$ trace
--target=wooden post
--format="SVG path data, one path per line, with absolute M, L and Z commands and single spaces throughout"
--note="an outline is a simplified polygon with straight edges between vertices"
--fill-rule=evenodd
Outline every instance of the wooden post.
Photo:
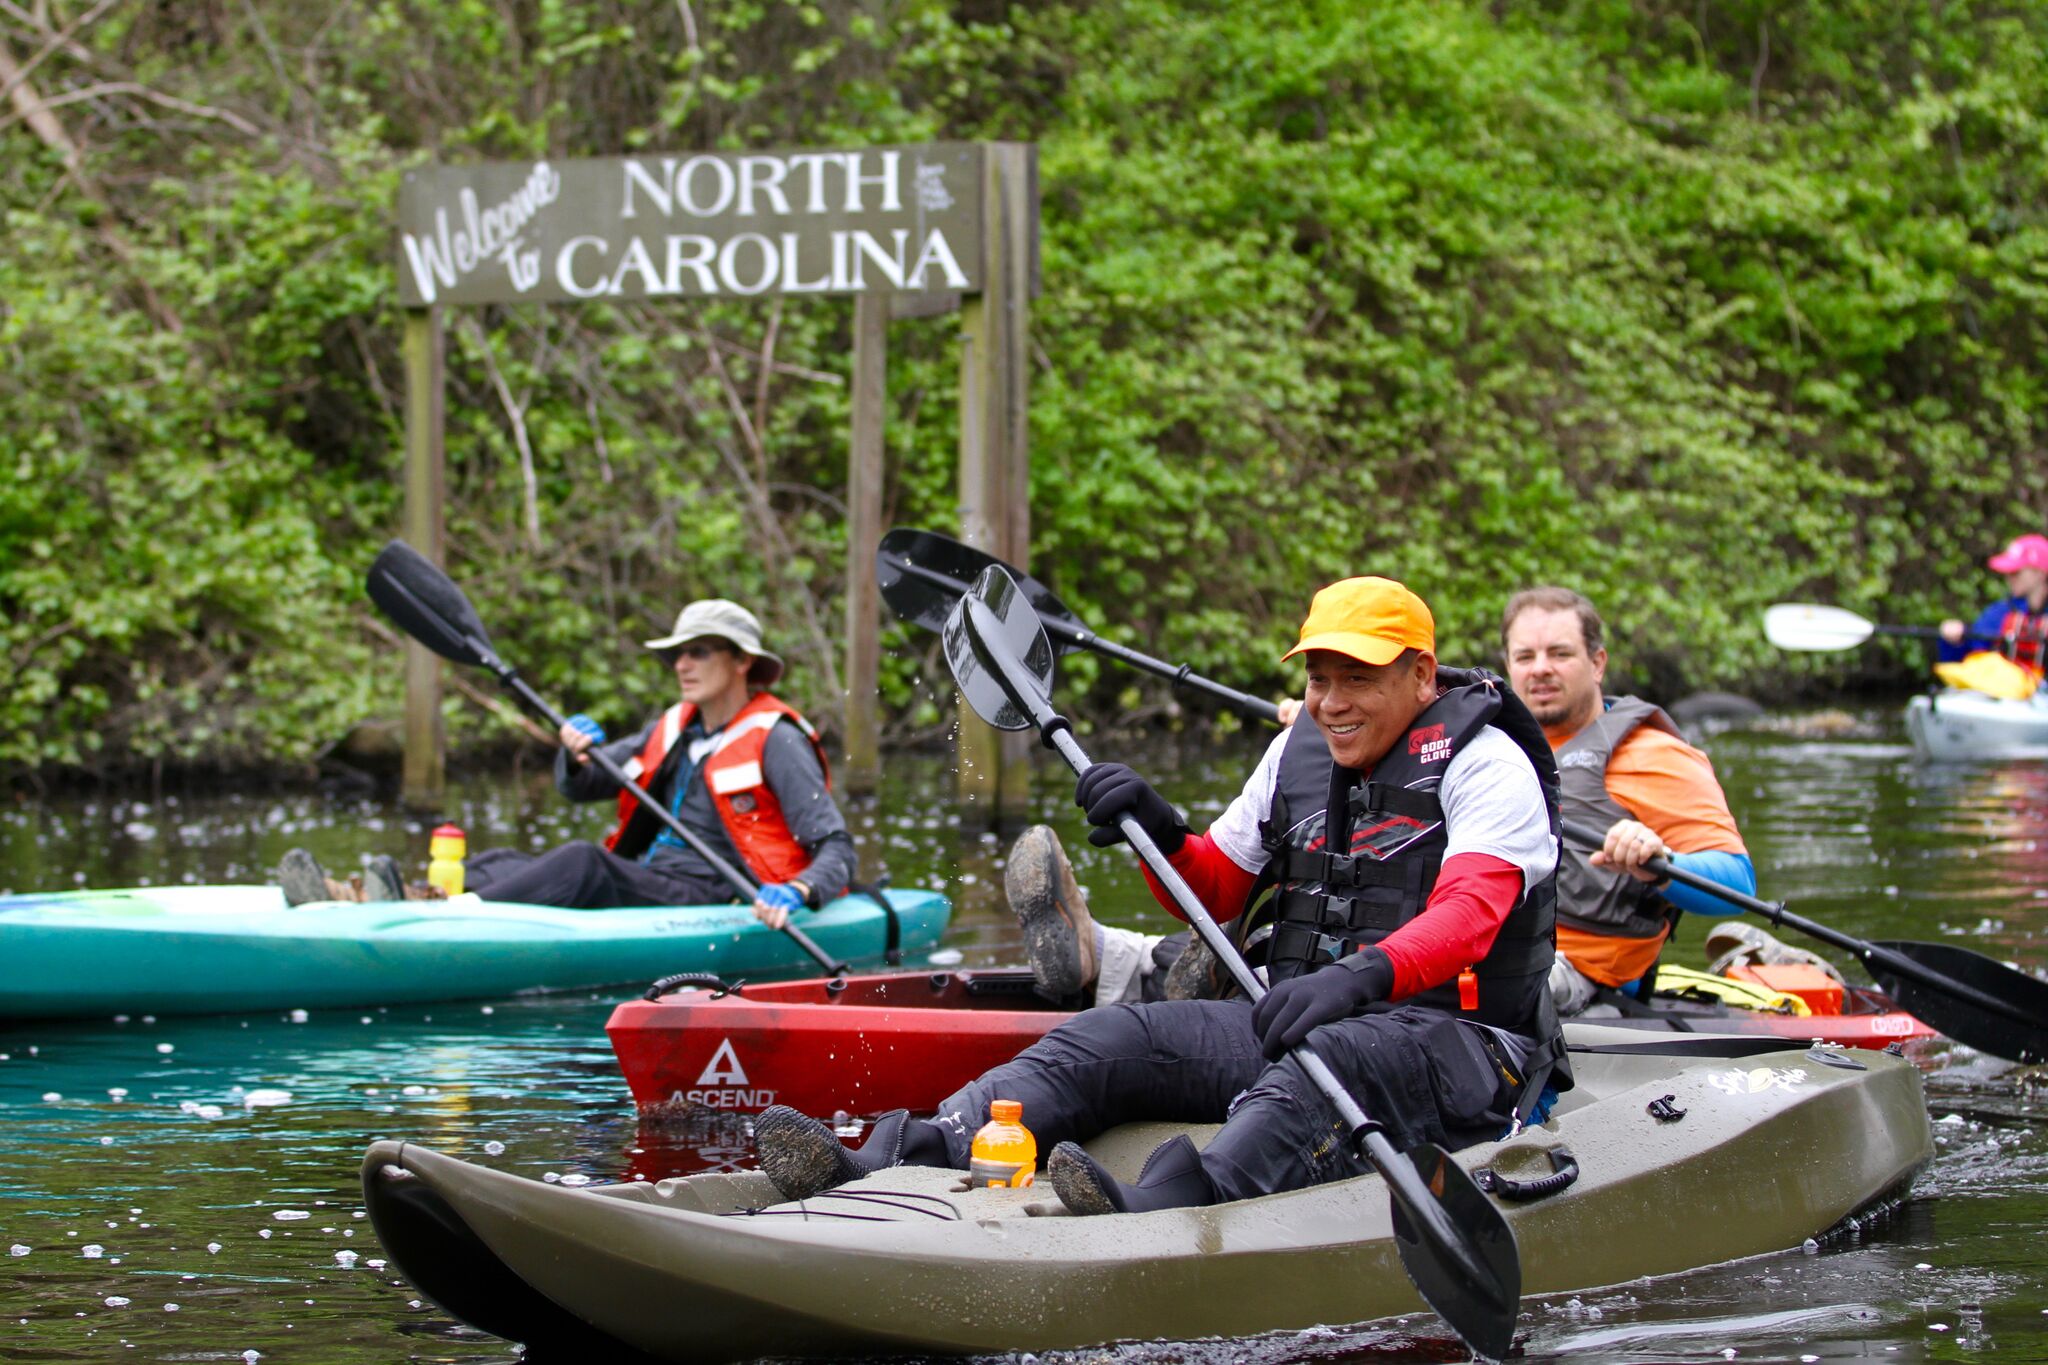
M 1036 148 L 1027 144 L 987 144 L 983 164 L 983 292 L 963 304 L 961 353 L 959 473 L 963 540 L 1021 568 L 1029 568 L 1029 464 L 1028 427 L 1029 303 L 1037 280 L 1037 217 Z M 1028 816 L 1030 734 L 995 732 L 962 706 L 958 747 L 960 798 L 983 827 L 1006 830 L 1020 827 Z
M 880 779 L 878 688 L 880 601 L 874 554 L 881 535 L 885 449 L 888 298 L 883 295 L 868 293 L 856 296 L 854 309 L 851 435 L 849 451 L 846 604 L 847 663 L 844 713 L 845 757 L 841 783 L 849 794 L 872 794 Z
M 406 309 L 403 346 L 407 385 L 405 399 L 406 454 L 404 527 L 407 543 L 437 566 L 443 563 L 445 504 L 444 396 L 444 343 L 439 309 Z M 411 809 L 432 809 L 440 805 L 445 787 L 445 736 L 441 713 L 442 665 L 440 658 L 413 640 L 405 645 L 405 700 L 402 800 Z

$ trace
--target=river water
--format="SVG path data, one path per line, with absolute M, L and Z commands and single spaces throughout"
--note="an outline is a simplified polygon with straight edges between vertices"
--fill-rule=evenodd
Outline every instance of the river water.
M 746 1155 L 739 1147 L 676 1152 L 674 1135 L 639 1125 L 601 1030 L 618 991 L 289 1015 L 0 1025 L 0 1353 L 1 1361 L 512 1362 L 514 1348 L 451 1322 L 389 1267 L 362 1210 L 355 1174 L 366 1144 L 397 1137 L 538 1178 L 609 1181 Z M 1597 1361 L 2048 1359 L 2048 1088 L 2041 1077 L 1953 1048 L 1925 1062 L 1939 1151 L 1905 1205 L 1836 1243 L 1524 1306 L 1527 1358 Z M 1773 718 L 1706 738 L 1771 897 L 1855 935 L 1955 942 L 2048 973 L 2048 763 L 1943 768 L 1914 762 L 1892 713 Z M 24 800 L 0 814 L 0 879 L 11 890 L 259 879 L 295 843 L 342 869 L 379 850 L 423 867 L 427 829 L 390 804 L 362 798 L 187 793 L 159 798 Z M 959 907 L 941 959 L 972 965 L 1020 960 L 1018 934 L 1001 905 L 1001 843 L 961 831 L 944 758 L 897 755 L 880 798 L 850 812 L 868 874 L 885 868 L 896 886 L 941 885 Z M 1043 1359 L 1173 1362 L 1462 1359 L 1442 1326 L 1426 1317 L 1224 1343 L 1152 1343 Z M 547 843 L 602 831 L 602 812 L 565 808 L 545 782 L 502 779 L 459 787 L 449 809 L 477 846 Z M 1067 777 L 1048 765 L 1037 787 L 1037 814 L 1061 830 L 1101 918 L 1135 927 L 1167 928 L 1123 853 L 1086 846 Z M 1254 739 L 1130 755 L 1202 824 L 1231 797 L 1256 756 Z M 1701 966 L 1696 926 L 1675 956 Z

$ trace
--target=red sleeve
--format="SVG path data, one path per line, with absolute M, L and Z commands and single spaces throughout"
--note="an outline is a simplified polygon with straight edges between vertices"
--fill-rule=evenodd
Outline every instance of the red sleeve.
M 1219 923 L 1233 919 L 1242 913 L 1256 875 L 1242 869 L 1205 834 L 1187 837 L 1180 850 L 1169 856 L 1168 862 L 1186 881 L 1204 906 Z M 1143 867 L 1144 874 L 1156 900 L 1178 918 L 1186 921 L 1186 916 L 1147 866 Z
M 1522 869 L 1492 854 L 1461 853 L 1445 859 L 1424 912 L 1377 944 L 1395 968 L 1389 999 L 1400 1000 L 1449 980 L 1484 956 L 1523 893 Z

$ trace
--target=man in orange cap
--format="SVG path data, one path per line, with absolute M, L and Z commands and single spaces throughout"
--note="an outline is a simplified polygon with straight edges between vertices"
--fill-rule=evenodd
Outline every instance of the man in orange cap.
M 1046 1171 L 1069 1211 L 1087 1214 L 1209 1204 L 1347 1178 L 1371 1169 L 1361 1151 L 1331 1139 L 1335 1115 L 1290 1051 L 1306 1039 L 1399 1148 L 1426 1139 L 1454 1148 L 1502 1136 L 1570 1080 L 1548 987 L 1554 936 L 1557 771 L 1539 726 L 1495 675 L 1437 667 L 1429 608 L 1399 582 L 1354 577 L 1318 592 L 1290 657 L 1305 659 L 1305 723 L 1277 736 L 1240 795 L 1205 834 L 1194 836 L 1171 804 L 1125 764 L 1095 764 L 1080 777 L 1076 795 L 1102 847 L 1121 841 L 1120 820 L 1135 818 L 1219 921 L 1235 918 L 1268 891 L 1272 933 L 1256 946 L 1273 988 L 1256 1007 L 1242 999 L 1119 1004 L 1082 1011 L 1018 1056 L 944 1100 L 932 1120 L 886 1115 L 858 1152 L 844 1148 L 826 1125 L 785 1108 L 770 1109 L 755 1125 L 762 1168 L 788 1198 L 804 1198 L 892 1163 L 968 1167 L 971 1137 L 996 1097 L 1022 1101 L 1024 1122 L 1052 1153 Z M 1202 1152 L 1181 1136 L 1155 1152 L 1134 1184 L 1115 1179 L 1077 1144 L 1109 1128 L 1146 1119 L 1224 1124 Z
M 2048 538 L 2037 533 L 2016 537 L 2003 552 L 1989 559 L 1987 567 L 2006 576 L 2009 596 L 1988 606 L 1971 626 L 1955 618 L 1942 622 L 1940 656 L 1943 661 L 1958 661 L 1980 646 L 1969 643 L 1967 638 L 1996 640 L 1998 652 L 2039 674 L 2044 670 L 2044 640 L 2048 640 Z

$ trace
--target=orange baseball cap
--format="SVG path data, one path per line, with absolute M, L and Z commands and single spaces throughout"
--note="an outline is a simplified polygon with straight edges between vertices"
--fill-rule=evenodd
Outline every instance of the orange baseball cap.
M 1302 625 L 1297 645 L 1284 656 L 1282 661 L 1311 650 L 1329 650 L 1374 666 L 1390 663 L 1408 648 L 1434 653 L 1434 625 L 1432 613 L 1422 599 L 1399 582 L 1381 577 L 1355 577 L 1331 584 L 1318 592 Z

